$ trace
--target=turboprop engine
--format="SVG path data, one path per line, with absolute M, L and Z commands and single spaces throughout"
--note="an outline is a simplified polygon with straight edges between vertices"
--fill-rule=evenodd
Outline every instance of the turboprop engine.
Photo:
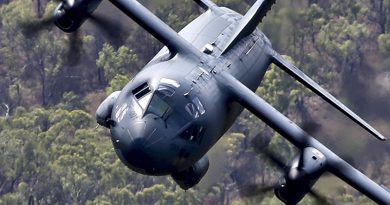
M 75 31 L 90 17 L 94 10 L 98 7 L 102 0 L 65 0 L 58 5 L 54 12 L 55 19 L 55 25 L 65 32 L 70 33 Z

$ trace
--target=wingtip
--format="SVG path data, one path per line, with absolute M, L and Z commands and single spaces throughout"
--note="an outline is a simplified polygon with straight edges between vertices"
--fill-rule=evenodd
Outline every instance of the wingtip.
M 341 112 L 360 126 L 367 131 L 376 138 L 382 141 L 386 141 L 386 138 L 378 131 L 361 118 L 333 96 L 300 70 L 296 67 L 287 61 L 279 54 L 275 51 L 271 51 L 273 62 L 275 64 L 296 79 L 306 87 L 318 95 L 326 101 L 331 105 Z
M 383 135 L 378 132 L 373 135 L 378 139 L 382 141 L 387 141 L 387 138 L 383 136 Z
M 368 132 L 381 141 L 385 141 L 388 139 L 385 137 L 378 131 L 369 125 L 367 126 L 369 127 L 364 127 Z
M 382 141 L 387 141 L 387 138 L 384 136 L 378 131 L 371 127 L 372 128 L 368 131 L 372 134 L 378 139 Z

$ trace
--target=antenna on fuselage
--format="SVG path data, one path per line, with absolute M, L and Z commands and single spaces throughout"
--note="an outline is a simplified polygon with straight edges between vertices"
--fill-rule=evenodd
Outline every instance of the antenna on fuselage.
M 172 56 L 178 53 L 183 54 L 188 54 L 193 55 L 199 59 L 202 53 L 190 43 L 182 37 L 175 31 L 136 0 L 111 0 L 109 1 L 118 8 L 142 27 L 162 43 L 168 48 Z

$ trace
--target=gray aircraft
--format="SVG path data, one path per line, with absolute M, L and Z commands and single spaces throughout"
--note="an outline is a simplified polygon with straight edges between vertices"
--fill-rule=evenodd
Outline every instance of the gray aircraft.
M 254 93 L 255 89 L 259 86 L 265 73 L 271 64 L 275 64 L 347 116 L 378 139 L 386 140 L 381 134 L 307 76 L 296 67 L 289 63 L 277 52 L 273 49 L 270 41 L 257 27 L 276 0 L 257 0 L 244 16 L 230 9 L 218 6 L 209 0 L 193 0 L 206 11 L 177 33 L 135 0 L 110 0 L 110 2 L 145 29 L 166 46 L 120 91 L 114 92 L 103 101 L 96 112 L 96 119 L 99 124 L 110 129 L 114 148 L 121 161 L 130 169 L 143 174 L 156 176 L 171 175 L 181 188 L 188 189 L 196 185 L 207 172 L 209 161 L 205 154 L 224 134 L 244 108 L 251 112 L 296 146 L 301 153 L 293 160 L 280 183 L 274 190 L 277 197 L 286 204 L 296 204 L 309 192 L 314 184 L 324 172 L 330 172 L 355 188 L 379 204 L 390 205 L 390 193 L 346 162 Z M 90 17 L 102 0 L 65 0 L 57 6 L 54 15 L 54 22 L 64 32 L 74 32 Z

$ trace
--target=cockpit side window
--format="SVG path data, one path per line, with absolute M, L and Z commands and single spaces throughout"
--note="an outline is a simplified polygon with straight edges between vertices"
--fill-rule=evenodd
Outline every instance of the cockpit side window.
M 185 110 L 189 113 L 188 114 L 195 119 L 199 117 L 200 116 L 199 112 L 196 107 L 193 103 L 189 103 L 185 106 Z
M 152 96 L 152 91 L 147 82 L 145 82 L 133 90 L 132 93 L 135 97 L 137 100 L 137 101 L 144 111 L 146 109 L 149 102 Z
M 188 103 L 185 107 L 185 109 L 189 114 L 191 116 L 195 119 L 199 117 L 205 113 L 205 110 L 202 103 L 201 102 L 198 97 L 196 97 L 192 99 L 192 102 Z
M 150 90 L 148 83 L 146 82 L 144 83 L 138 87 L 133 90 L 132 92 L 134 96 L 138 99 L 142 98 L 143 97 L 147 94 L 151 92 L 151 88 Z
M 189 125 L 185 130 L 180 133 L 180 138 L 197 143 L 197 144 L 201 144 L 203 135 L 204 133 L 204 129 L 201 125 L 200 127 L 195 125 Z
M 202 103 L 201 102 L 198 97 L 195 97 L 192 101 L 196 106 L 201 115 L 203 115 L 205 112 L 205 110 Z

